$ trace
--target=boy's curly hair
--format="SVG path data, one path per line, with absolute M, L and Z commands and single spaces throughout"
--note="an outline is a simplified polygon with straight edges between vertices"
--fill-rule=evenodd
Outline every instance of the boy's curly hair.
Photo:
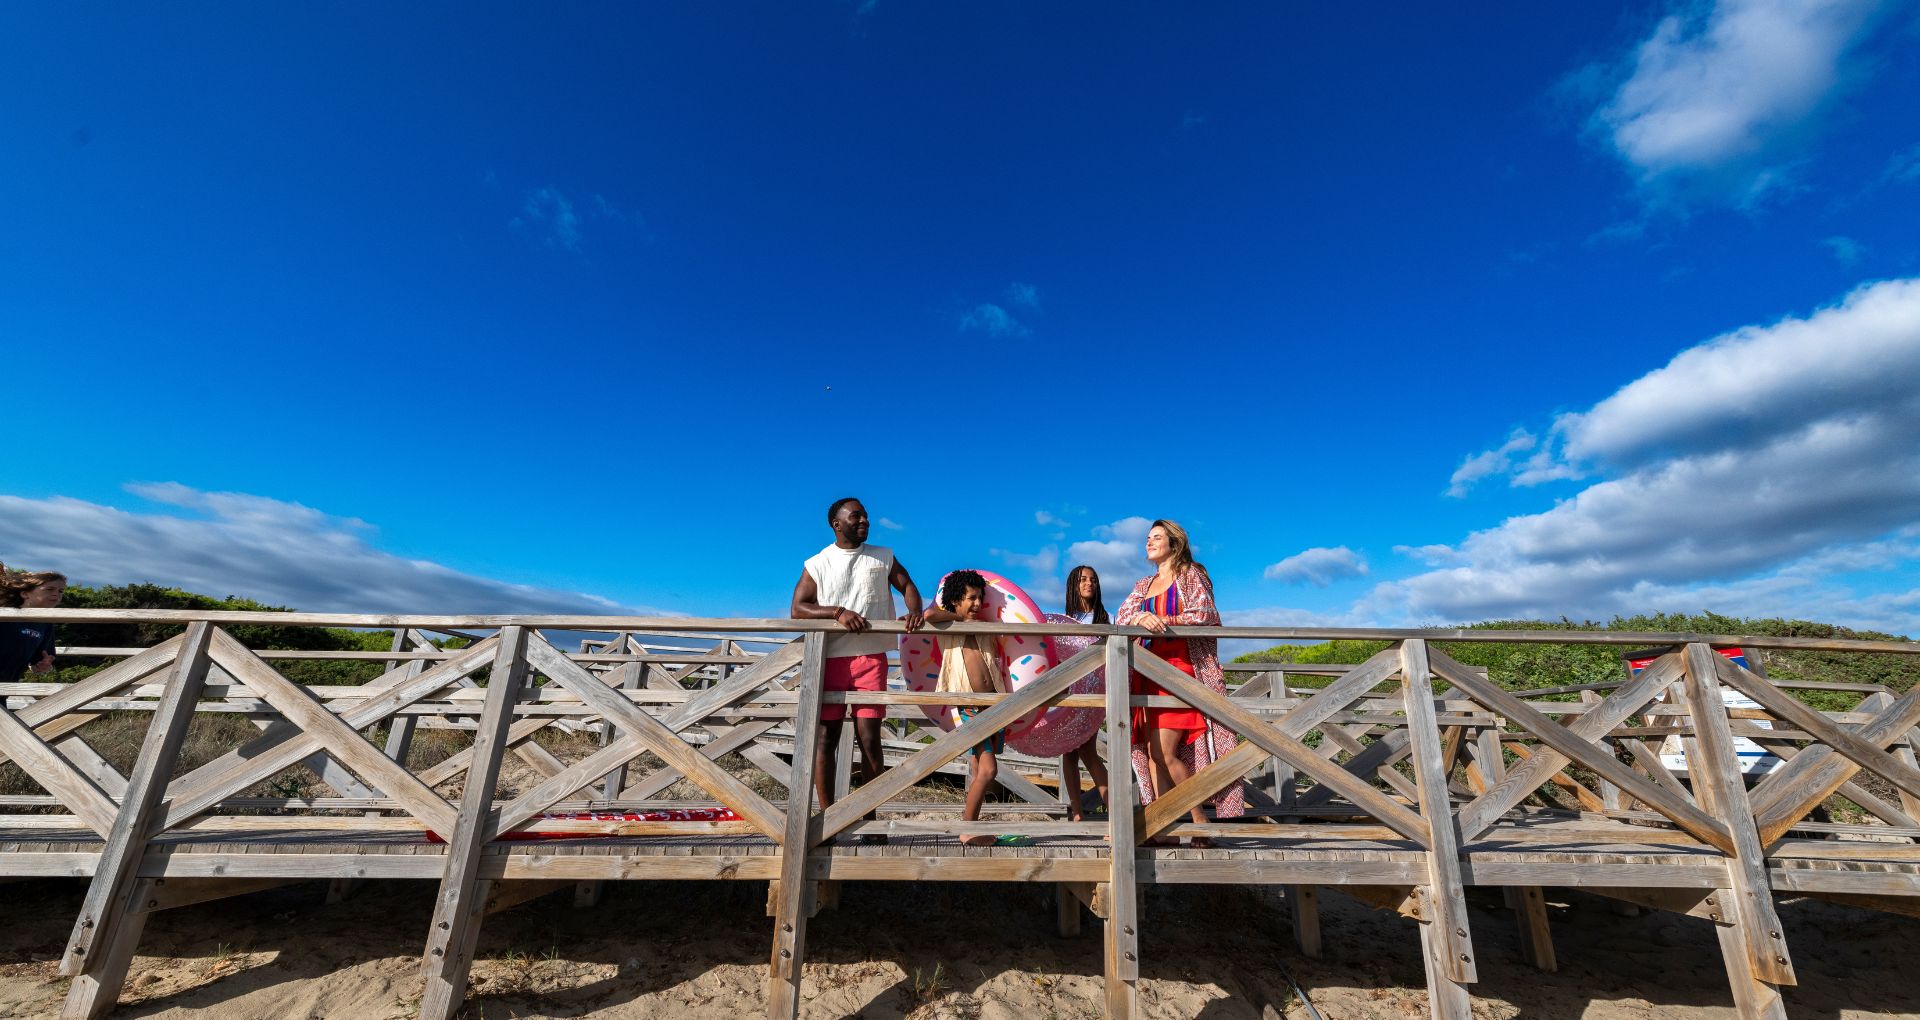
M 940 603 L 942 608 L 952 611 L 959 600 L 971 589 L 979 589 L 984 595 L 988 587 L 987 583 L 981 574 L 973 570 L 959 570 L 949 573 L 943 581 L 940 594 Z

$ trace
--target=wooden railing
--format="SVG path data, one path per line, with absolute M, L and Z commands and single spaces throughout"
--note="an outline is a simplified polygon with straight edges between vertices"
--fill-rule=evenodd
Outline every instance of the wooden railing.
M 0 750 L 47 792 L 8 800 L 7 831 L 91 832 L 90 887 L 60 965 L 72 982 L 66 1016 L 100 1016 L 115 1000 L 148 913 L 294 878 L 340 877 L 330 854 L 274 853 L 274 866 L 179 851 L 179 837 L 216 830 L 244 843 L 267 825 L 336 834 L 431 833 L 446 844 L 423 965 L 422 1017 L 450 1017 L 461 1001 L 485 912 L 573 881 L 535 878 L 499 852 L 501 838 L 530 828 L 600 840 L 726 836 L 771 845 L 759 864 L 662 868 L 628 861 L 617 875 L 768 878 L 775 929 L 769 969 L 768 1015 L 795 1016 L 808 920 L 842 877 L 1057 881 L 1062 904 L 1085 902 L 1104 922 L 1109 1016 L 1134 1016 L 1139 967 L 1138 883 L 1168 881 L 1260 882 L 1286 885 L 1303 947 L 1316 952 L 1312 887 L 1335 885 L 1418 920 L 1435 1016 L 1465 1019 L 1478 969 L 1464 897 L 1467 884 L 1504 885 L 1515 893 L 1530 960 L 1552 966 L 1538 887 L 1562 883 L 1704 916 L 1720 926 L 1736 1003 L 1744 1016 L 1783 1016 L 1777 988 L 1796 979 L 1773 899 L 1780 887 L 1900 910 L 1920 901 L 1920 857 L 1897 857 L 1871 881 L 1797 875 L 1794 834 L 1845 830 L 1807 819 L 1836 793 L 1863 807 L 1886 835 L 1920 841 L 1920 772 L 1914 758 L 1920 691 L 1814 684 L 1859 698 L 1849 711 L 1815 711 L 1778 683 L 1714 653 L 1716 647 L 1917 655 L 1920 644 L 1681 634 L 1177 627 L 1176 634 L 1286 641 L 1362 638 L 1391 642 L 1366 662 L 1335 668 L 1259 666 L 1221 695 L 1137 644 L 1144 631 L 1110 626 L 953 624 L 952 632 L 1084 635 L 1096 643 L 1010 695 L 826 693 L 819 680 L 829 622 L 534 616 L 398 616 L 149 611 L 4 610 L 7 619 L 174 624 L 183 631 L 149 648 L 65 648 L 64 653 L 118 660 L 73 684 L 10 684 L 0 716 Z M 1129 749 L 1131 707 L 1189 705 L 1239 736 L 1238 748 L 1141 808 L 1119 752 L 1105 821 L 1021 823 L 1040 838 L 1038 855 L 972 857 L 934 847 L 882 862 L 833 855 L 839 834 L 953 836 L 1005 830 L 1002 822 L 887 817 L 904 791 L 958 761 L 987 736 L 1048 705 L 1105 709 L 1107 747 Z M 957 731 L 903 726 L 899 761 L 822 811 L 811 794 L 822 704 L 885 704 L 896 719 L 959 701 L 985 709 Z M 1642 672 L 1610 683 L 1510 692 L 1435 645 L 1490 641 L 1672 647 Z M 248 649 L 225 629 L 236 624 L 392 629 L 390 650 L 337 653 Z M 552 811 L 643 806 L 683 779 L 738 816 L 739 822 L 555 820 Z M 1508 858 L 1542 824 L 1573 849 L 1650 843 L 1695 855 L 1686 867 Z M 187 770 L 176 766 L 194 715 L 242 714 L 262 728 L 241 746 Z M 386 664 L 378 678 L 352 687 L 300 686 L 274 669 L 276 660 L 357 657 Z M 89 722 L 124 710 L 152 713 L 131 768 L 123 774 L 87 739 Z M 1189 812 L 1258 772 L 1251 823 L 1189 823 Z M 461 730 L 471 743 L 433 766 L 409 768 L 408 745 L 422 728 Z M 1254 856 L 1331 839 L 1363 843 L 1344 868 Z M 259 796 L 257 787 L 303 762 L 340 797 Z M 589 730 L 599 746 L 563 762 L 533 738 L 555 724 Z M 1759 739 L 1785 763 L 1748 786 L 1735 759 L 1734 738 Z M 787 789 L 781 802 L 764 796 L 717 762 L 738 751 Z M 1229 843 L 1203 857 L 1154 851 L 1152 840 L 1203 835 Z M 510 754 L 540 777 L 507 797 L 499 777 Z M 0 852 L 0 874 L 46 874 L 57 865 Z M 1685 746 L 1685 775 L 1663 765 L 1653 743 L 1672 736 Z M 1137 670 L 1171 696 L 1134 698 L 1124 680 Z M 546 634 L 558 631 L 610 634 L 564 652 Z M 1071 694 L 1073 683 L 1104 668 L 1103 695 Z M 1050 851 L 1087 846 L 1130 848 L 1096 860 Z M 1318 690 L 1289 688 L 1289 671 L 1328 677 Z M 1722 688 L 1750 697 L 1760 709 L 1726 709 Z M 436 645 L 434 631 L 466 634 L 463 647 Z

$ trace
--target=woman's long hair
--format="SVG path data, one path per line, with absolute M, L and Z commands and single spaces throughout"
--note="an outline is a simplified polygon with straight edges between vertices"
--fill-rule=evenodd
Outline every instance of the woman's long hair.
M 1168 536 L 1172 563 L 1172 573 L 1176 577 L 1189 568 L 1198 569 L 1203 575 L 1207 573 L 1206 568 L 1193 558 L 1189 536 L 1186 530 L 1176 522 L 1165 519 L 1157 519 L 1150 524 L 1150 529 L 1156 527 L 1163 529 Z
M 25 594 L 46 584 L 56 582 L 66 585 L 67 579 L 62 573 L 48 571 L 29 572 L 8 569 L 0 564 L 0 606 L 18 608 L 23 605 Z
M 1075 616 L 1083 612 L 1091 612 L 1095 624 L 1110 624 L 1110 618 L 1102 599 L 1100 580 L 1096 571 L 1089 564 L 1073 567 L 1067 578 L 1066 615 Z M 1090 599 L 1083 600 L 1079 594 L 1079 580 L 1083 576 L 1091 576 L 1093 583 L 1093 592 Z

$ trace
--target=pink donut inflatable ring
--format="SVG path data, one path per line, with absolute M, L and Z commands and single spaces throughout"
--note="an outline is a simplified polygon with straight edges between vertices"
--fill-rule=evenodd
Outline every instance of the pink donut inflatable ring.
M 1009 742 L 1014 749 L 1034 756 L 1054 757 L 1079 747 L 1098 732 L 1105 719 L 1105 709 L 1053 707 L 1045 711 L 1036 723 Z M 1058 665 L 1098 641 L 1092 636 L 1055 636 L 1049 640 Z M 1077 695 L 1099 695 L 1105 692 L 1104 670 L 1099 668 L 1069 686 L 1069 693 Z M 1050 613 L 1045 615 L 1045 623 L 1072 624 L 1077 622 L 1070 617 Z
M 1002 635 L 996 638 L 997 660 L 1012 689 L 1017 691 L 1033 681 L 1057 662 L 1053 650 L 1053 639 L 1034 635 Z M 917 634 L 902 634 L 900 642 L 901 673 L 909 690 L 926 693 L 935 691 L 939 673 L 940 657 L 933 628 Z M 1011 623 L 1040 623 L 1045 616 L 1038 607 L 1019 587 L 994 572 L 978 571 L 987 583 L 983 619 Z M 1004 731 L 1010 742 L 1040 723 L 1042 713 L 1036 711 L 1015 721 Z M 946 706 L 929 705 L 922 708 L 929 719 L 943 729 L 952 729 L 952 721 Z M 934 588 L 935 598 L 946 580 L 945 574 Z

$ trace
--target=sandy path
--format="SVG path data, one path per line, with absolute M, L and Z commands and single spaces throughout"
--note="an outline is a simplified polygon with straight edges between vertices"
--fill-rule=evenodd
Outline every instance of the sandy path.
M 823 913 L 812 926 L 802 1015 L 809 1018 L 970 1018 L 1020 1020 L 1099 1017 L 1101 1005 L 1100 948 L 1095 919 L 1073 940 L 1054 935 L 1048 888 L 936 884 L 847 886 L 840 909 Z M 760 1010 L 770 921 L 763 915 L 765 884 L 632 883 L 611 888 L 600 907 L 575 911 L 565 893 L 491 918 L 483 936 L 467 1017 L 734 1018 Z M 311 1017 L 365 1019 L 411 1017 L 419 951 L 432 907 L 429 883 L 372 884 L 344 904 L 323 906 L 319 884 L 300 885 L 155 916 L 116 1017 L 304 1020 Z M 1322 895 L 1326 960 L 1304 960 L 1292 945 L 1284 907 L 1264 890 L 1192 887 L 1148 889 L 1143 907 L 1143 1016 L 1229 1020 L 1308 1016 L 1290 997 L 1281 970 L 1292 974 L 1328 1020 L 1424 1016 L 1424 994 L 1414 925 L 1329 892 Z M 1543 975 L 1521 963 L 1511 918 L 1495 894 L 1470 896 L 1482 980 L 1475 988 L 1475 1015 L 1492 1018 L 1734 1018 L 1714 937 L 1705 922 L 1664 914 L 1619 918 L 1597 899 L 1551 895 L 1561 972 Z M 1797 900 L 1781 908 L 1803 985 L 1788 992 L 1789 1014 L 1799 1018 L 1920 1017 L 1920 987 L 1910 968 L 1920 946 L 1920 921 Z M 51 1017 L 65 988 L 53 965 L 84 890 L 77 881 L 10 884 L 0 902 L 0 1017 Z

